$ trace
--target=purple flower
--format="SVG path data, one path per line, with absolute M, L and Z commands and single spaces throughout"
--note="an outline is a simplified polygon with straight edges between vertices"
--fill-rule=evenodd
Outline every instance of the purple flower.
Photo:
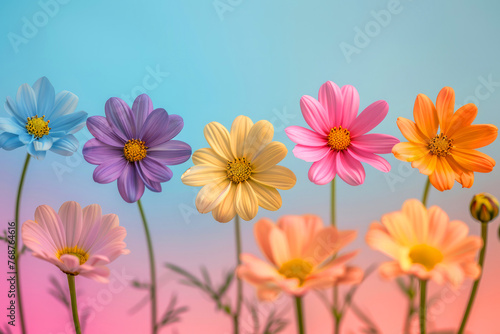
M 87 127 L 95 138 L 91 139 L 84 145 L 83 152 L 84 157 L 87 162 L 98 165 L 93 174 L 94 181 L 100 183 L 108 183 L 118 180 L 118 189 L 122 197 L 126 202 L 133 203 L 140 199 L 144 192 L 145 186 L 152 191 L 161 192 L 161 183 L 168 181 L 172 178 L 173 173 L 166 165 L 174 165 L 183 163 L 190 158 L 192 150 L 187 143 L 173 139 L 182 129 L 184 124 L 182 117 L 175 115 L 169 115 L 163 108 L 153 109 L 152 102 L 148 95 L 142 94 L 136 98 L 131 109 L 122 99 L 113 97 L 106 102 L 105 109 L 106 117 L 98 116 L 93 116 L 87 119 Z

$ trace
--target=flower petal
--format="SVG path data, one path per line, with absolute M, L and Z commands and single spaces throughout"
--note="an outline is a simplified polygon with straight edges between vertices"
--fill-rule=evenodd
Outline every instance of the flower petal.
M 227 178 L 218 181 L 207 184 L 201 189 L 196 198 L 195 203 L 197 208 L 200 213 L 207 213 L 211 211 L 223 201 L 229 192 L 231 188 L 231 182 Z
M 152 147 L 147 150 L 147 154 L 149 157 L 161 162 L 162 163 L 168 165 L 177 165 L 183 163 L 189 159 L 192 151 L 190 146 L 186 143 L 181 141 L 175 140 L 170 140 L 166 142 L 156 146 Z
M 181 177 L 182 182 L 186 185 L 191 186 L 204 186 L 215 181 L 220 181 L 227 178 L 226 170 L 222 167 L 209 165 L 197 165 L 188 169 Z
M 228 161 L 216 153 L 213 149 L 209 148 L 203 148 L 195 151 L 192 156 L 192 160 L 195 165 L 212 165 L 226 169 Z
M 215 220 L 219 222 L 224 223 L 228 222 L 234 218 L 236 214 L 236 208 L 235 204 L 236 196 L 236 185 L 233 183 L 231 183 L 230 188 L 225 198 L 212 210 L 212 214 Z
M 226 128 L 217 122 L 211 122 L 206 125 L 204 129 L 204 134 L 207 141 L 211 148 L 220 156 L 228 161 L 232 161 L 234 158 L 231 150 L 230 137 L 229 133 Z
M 360 103 L 359 95 L 355 87 L 350 85 L 346 85 L 341 88 L 342 98 L 342 110 L 341 114 L 342 116 L 342 120 L 340 124 L 345 128 L 350 128 L 351 124 L 355 120 L 359 110 L 359 101 Z
M 50 82 L 46 77 L 42 77 L 35 82 L 33 86 L 33 90 L 35 94 L 37 101 L 37 112 L 40 116 L 44 115 L 48 115 L 53 109 L 55 100 L 55 92 L 54 88 Z
M 307 123 L 313 130 L 319 134 L 323 135 L 327 135 L 331 129 L 327 113 L 324 108 L 317 100 L 310 96 L 304 95 L 300 100 L 300 106 L 304 119 Z
M 244 146 L 244 156 L 248 161 L 253 162 L 253 159 L 270 143 L 272 139 L 274 134 L 274 130 L 273 126 L 270 122 L 265 120 L 261 120 L 254 124 L 251 128 L 246 139 Z
M 438 191 L 450 190 L 453 186 L 455 179 L 455 175 L 453 170 L 450 165 L 444 157 L 437 158 L 435 171 L 429 177 L 431 183 Z
M 0 118 L 0 132 L 6 132 L 14 134 L 19 135 L 25 134 L 27 132 L 26 128 L 21 126 L 15 119 L 11 118 Z
M 233 155 L 236 157 L 244 157 L 244 149 L 245 141 L 248 135 L 253 124 L 252 120 L 248 117 L 243 115 L 239 115 L 241 116 L 236 117 L 231 127 L 230 134 L 231 147 Z
M 277 228 L 273 222 L 267 218 L 262 218 L 257 221 L 254 226 L 254 236 L 257 244 L 262 252 L 265 256 L 271 263 L 275 263 L 272 250 L 272 245 L 270 240 L 270 236 L 271 230 Z
M 5 132 L 0 134 L 0 148 L 2 148 L 9 151 L 25 145 L 26 144 L 21 141 L 20 142 L 20 137 L 17 135 Z
M 259 202 L 255 193 L 251 186 L 247 181 L 243 181 L 238 184 L 236 190 L 236 211 L 239 216 L 244 220 L 248 221 L 254 218 L 258 211 Z
M 272 167 L 278 163 L 286 157 L 287 153 L 287 149 L 285 145 L 280 142 L 275 141 L 270 143 L 254 158 L 252 162 L 253 168 L 253 172 L 261 172 L 266 170 Z
M 136 138 L 135 117 L 132 111 L 125 101 L 119 98 L 113 97 L 106 101 L 105 110 L 106 118 L 110 126 L 114 131 L 122 140 L 126 142 L 130 139 Z
M 323 159 L 331 150 L 330 146 L 325 145 L 320 147 L 321 146 L 312 147 L 314 146 L 306 146 L 297 144 L 292 151 L 295 157 L 303 160 L 309 162 L 315 162 Z
M 60 117 L 74 112 L 78 104 L 79 99 L 76 95 L 68 91 L 62 91 L 56 95 L 55 98 L 54 106 L 51 112 L 46 115 L 48 119 L 53 120 L 51 119 L 56 119 Z
M 455 93 L 452 87 L 444 87 L 439 93 L 436 100 L 436 109 L 440 127 L 441 132 L 446 133 L 451 122 L 452 117 L 454 112 L 455 98 Z
M 382 122 L 388 113 L 389 107 L 386 101 L 380 100 L 371 104 L 362 111 L 358 117 L 353 120 L 349 128 L 350 133 L 352 138 L 360 136 L 370 131 L 375 128 L 378 124 Z
M 65 156 L 70 156 L 75 152 L 76 152 L 79 146 L 79 143 L 75 136 L 71 134 L 69 134 L 55 141 L 50 149 L 53 152 L 60 155 Z
M 308 146 L 324 146 L 327 142 L 327 136 L 319 134 L 311 130 L 298 126 L 290 126 L 284 129 L 289 139 L 297 144 Z
M 121 175 L 125 173 L 126 169 L 129 165 L 132 166 L 128 161 L 121 157 L 117 157 L 119 158 L 109 159 L 101 164 L 94 170 L 93 174 L 93 178 L 95 182 L 103 184 L 109 183 L 114 181 L 120 177 Z
M 412 168 L 418 168 L 420 173 L 426 175 L 431 175 L 435 170 L 437 162 L 438 157 L 436 155 L 430 154 L 426 154 L 425 156 L 417 160 L 412 161 L 411 164 Z
M 421 132 L 416 123 L 408 119 L 402 117 L 398 117 L 397 121 L 397 125 L 404 137 L 411 142 L 423 144 L 428 144 L 429 138 Z
M 144 193 L 145 187 L 144 183 L 138 174 L 135 167 L 131 164 L 127 164 L 122 174 L 118 179 L 117 183 L 119 192 L 122 197 L 125 201 L 129 203 L 133 203 L 140 199 Z
M 354 186 L 359 185 L 363 183 L 365 178 L 365 171 L 361 163 L 346 152 L 341 151 L 337 153 L 336 160 L 337 174 L 342 180 L 350 185 Z
M 92 116 L 87 119 L 87 127 L 90 133 L 96 138 L 105 144 L 117 147 L 123 149 L 125 142 L 129 139 L 123 139 L 118 136 L 110 126 L 108 122 L 105 117 L 99 116 Z
M 477 115 L 477 107 L 474 103 L 470 103 L 463 106 L 456 111 L 451 120 L 451 122 L 447 132 L 448 137 L 452 137 L 455 133 L 455 132 L 464 127 L 471 125 Z
M 419 94 L 415 101 L 414 108 L 413 112 L 416 123 L 421 132 L 429 138 L 432 138 L 436 136 L 439 124 L 436 109 L 433 103 L 430 98 L 423 94 Z
M 27 150 L 29 154 L 33 157 L 38 160 L 42 160 L 45 158 L 46 154 L 47 151 L 39 151 L 35 150 L 33 141 L 28 145 L 27 146 Z M 5 149 L 5 146 L 4 147 Z
M 396 158 L 403 161 L 414 161 L 422 158 L 430 152 L 428 147 L 426 145 L 409 142 L 402 142 L 395 145 L 392 150 L 393 153 Z
M 414 199 L 410 199 L 405 201 L 402 207 L 402 211 L 408 219 L 419 243 L 426 243 L 429 231 L 429 220 L 427 211 L 423 204 L 418 200 Z
M 267 210 L 274 211 L 278 210 L 282 206 L 282 201 L 281 197 L 279 193 L 275 188 L 264 185 L 249 179 L 247 182 L 249 183 L 257 197 L 258 205 Z
M 65 246 L 72 248 L 76 246 L 81 234 L 83 222 L 82 221 L 83 218 L 81 206 L 77 202 L 71 201 L 63 203 L 58 212 L 60 218 L 65 232 Z
M 140 129 L 142 128 L 146 120 L 149 115 L 153 110 L 153 104 L 151 98 L 146 94 L 142 94 L 137 96 L 134 101 L 132 107 L 132 111 L 135 117 L 135 128 Z
M 154 159 L 146 157 L 142 160 L 138 162 L 139 167 L 144 176 L 150 180 L 158 182 L 165 182 L 169 181 L 172 177 L 173 173 L 171 169 Z
M 470 149 L 465 149 L 453 148 L 451 153 L 454 159 L 459 165 L 468 170 L 476 172 L 487 173 L 491 172 L 495 164 L 495 160 L 489 156 L 483 153 L 476 150 Z
M 49 150 L 52 146 L 54 142 L 54 140 L 52 137 L 48 136 L 43 136 L 42 138 L 33 141 L 33 144 L 36 151 L 45 151 Z
M 152 111 L 149 115 L 145 121 L 143 126 L 140 130 L 139 138 L 144 141 L 148 147 L 153 147 L 160 144 L 167 142 L 170 138 L 170 134 L 166 130 L 168 127 L 170 120 L 169 116 L 165 109 L 159 108 Z
M 454 143 L 453 141 L 454 146 L 458 147 L 462 149 L 475 149 L 486 146 L 492 143 L 497 137 L 498 133 L 498 129 L 496 126 L 488 124 L 479 124 L 475 125 L 470 125 L 462 128 L 456 131 L 453 137 Z
M 308 172 L 308 177 L 310 181 L 318 185 L 322 185 L 326 184 L 330 182 L 335 178 L 336 174 L 336 161 L 337 151 L 330 150 L 322 159 L 313 163 Z
M 343 97 L 341 89 L 332 81 L 328 81 L 321 86 L 319 91 L 318 100 L 324 108 L 327 113 L 328 117 L 328 124 L 330 128 L 332 128 L 341 124 L 342 116 Z
M 41 205 L 36 208 L 35 213 L 35 222 L 39 224 L 44 230 L 48 232 L 57 249 L 63 249 L 66 245 L 65 233 L 63 225 L 61 219 L 54 209 L 47 205 Z
M 360 150 L 354 147 L 350 147 L 347 151 L 351 157 L 352 157 L 356 160 L 370 164 L 373 167 L 381 171 L 386 173 L 391 170 L 391 166 L 388 161 L 380 156 L 370 152 Z
M 16 102 L 17 110 L 23 119 L 25 120 L 29 117 L 34 117 L 37 113 L 36 95 L 33 90 L 29 85 L 25 83 L 20 86 L 17 93 L 16 98 Z M 41 116 L 43 115 L 38 115 Z
M 265 170 L 267 171 L 252 174 L 251 179 L 252 179 L 262 184 L 272 187 L 284 190 L 288 190 L 294 186 L 296 182 L 296 177 L 294 173 L 289 169 L 282 166 L 277 165 Z
M 23 116 L 25 115 L 20 114 L 16 105 L 16 103 L 11 97 L 7 96 L 6 101 L 4 104 L 4 108 L 10 116 L 14 117 L 18 122 L 20 124 L 25 124 L 26 120 L 28 119 Z
M 377 134 L 366 134 L 352 139 L 351 143 L 352 147 L 365 151 L 380 154 L 386 154 L 391 153 L 393 146 L 400 142 L 397 138 L 389 135 L 383 134 Z
M 70 134 L 74 134 L 85 126 L 85 121 L 88 114 L 84 111 L 81 111 L 61 116 L 58 118 L 53 120 L 50 124 L 52 131 L 56 132 L 60 131 L 64 131 L 66 133 Z
M 93 138 L 86 142 L 83 148 L 83 153 L 84 159 L 88 162 L 92 164 L 101 164 L 111 159 L 119 158 L 123 156 L 123 149 L 108 145 L 103 143 L 95 138 Z

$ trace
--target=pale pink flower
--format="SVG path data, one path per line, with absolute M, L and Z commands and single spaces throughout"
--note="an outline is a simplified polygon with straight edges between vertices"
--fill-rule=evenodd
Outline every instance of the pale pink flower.
M 432 279 L 439 284 L 449 282 L 456 287 L 460 286 L 466 277 L 474 279 L 480 276 L 481 269 L 475 259 L 478 251 L 482 246 L 482 239 L 477 236 L 468 236 L 469 228 L 464 222 L 456 220 L 450 221 L 448 216 L 439 206 L 432 206 L 427 210 L 419 200 L 411 199 L 404 203 L 401 211 L 389 213 L 382 217 L 381 224 L 377 222 L 372 224 L 366 236 L 366 241 L 371 247 L 384 253 L 395 260 L 381 264 L 379 269 L 383 277 L 389 279 L 405 274 L 414 275 L 421 279 L 427 280 Z
M 125 227 L 119 226 L 118 216 L 114 214 L 102 215 L 101 207 L 95 203 L 82 209 L 77 202 L 70 201 L 64 203 L 57 214 L 49 205 L 40 205 L 35 212 L 35 220 L 28 220 L 22 226 L 22 238 L 25 245 L 32 251 L 34 256 L 53 264 L 66 274 L 79 275 L 102 282 L 108 282 L 109 270 L 106 265 L 115 260 L 119 256 L 130 252 L 123 241 L 126 235 Z
M 296 145 L 293 152 L 297 158 L 313 163 L 308 174 L 310 181 L 316 184 L 321 185 L 331 182 L 337 175 L 347 183 L 353 186 L 363 184 L 365 177 L 365 171 L 361 162 L 367 163 L 383 172 L 389 172 L 391 168 L 390 164 L 383 158 L 378 155 L 391 153 L 392 147 L 400 141 L 396 137 L 384 134 L 366 134 L 373 129 L 386 117 L 389 108 L 386 101 L 380 100 L 373 103 L 366 108 L 357 116 L 360 102 L 358 92 L 353 86 L 347 85 L 340 88 L 332 81 L 328 81 L 320 87 L 318 100 L 306 95 L 301 98 L 300 105 L 303 117 L 312 130 L 297 126 L 290 126 L 285 129 L 288 136 Z
M 276 224 L 265 218 L 258 221 L 254 226 L 254 232 L 256 240 L 261 250 L 269 262 L 264 261 L 250 254 L 241 254 L 242 265 L 237 268 L 237 273 L 239 277 L 257 288 L 257 297 L 262 300 L 274 300 L 281 291 L 296 296 L 301 296 L 312 289 L 325 289 L 341 283 L 360 283 L 363 273 L 361 269 L 349 266 L 345 263 L 356 255 L 357 251 L 352 252 L 332 258 L 339 250 L 355 239 L 357 231 L 339 231 L 333 226 L 324 227 L 321 218 L 313 215 L 295 216 L 290 215 L 281 217 Z

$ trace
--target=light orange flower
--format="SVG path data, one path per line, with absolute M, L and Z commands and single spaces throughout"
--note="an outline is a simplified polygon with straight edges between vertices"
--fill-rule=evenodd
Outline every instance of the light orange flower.
M 301 296 L 311 289 L 322 289 L 331 287 L 336 284 L 347 283 L 359 283 L 363 275 L 362 269 L 346 266 L 346 262 L 356 255 L 357 251 L 351 252 L 331 259 L 340 249 L 355 239 L 357 231 L 339 231 L 333 226 L 324 227 L 321 218 L 313 215 L 295 216 L 282 216 L 276 224 L 265 218 L 258 221 L 254 226 L 254 232 L 257 243 L 270 264 L 250 254 L 242 254 L 240 260 L 244 263 L 237 268 L 238 277 L 257 287 L 257 295 L 260 300 L 273 300 L 282 292 L 297 296 Z
M 366 236 L 366 241 L 369 246 L 386 254 L 394 259 L 394 261 L 383 263 L 379 268 L 382 276 L 388 279 L 401 275 L 409 274 L 425 280 L 431 279 L 441 284 L 447 281 L 456 287 L 462 284 L 466 276 L 475 279 L 480 275 L 481 270 L 475 259 L 477 252 L 482 246 L 482 239 L 477 236 L 468 236 L 468 227 L 464 222 L 456 220 L 450 222 L 447 214 L 437 206 L 433 206 L 427 210 L 419 200 L 411 199 L 404 203 L 401 211 L 389 213 L 382 217 L 381 224 L 377 222 L 372 224 Z
M 464 105 L 454 113 L 455 95 L 454 90 L 450 87 L 444 87 L 438 95 L 435 106 L 428 96 L 421 94 L 417 96 L 413 110 L 415 122 L 401 117 L 397 119 L 397 124 L 405 138 L 409 141 L 396 144 L 392 151 L 397 159 L 411 162 L 413 168 L 418 168 L 421 174 L 428 175 L 433 186 L 440 191 L 448 190 L 452 188 L 455 180 L 467 188 L 472 187 L 474 180 L 474 172 L 490 173 L 495 165 L 495 161 L 487 155 L 476 150 L 476 149 L 490 144 L 496 139 L 498 131 L 496 126 L 488 124 L 472 124 L 477 114 L 477 106 L 471 103 Z

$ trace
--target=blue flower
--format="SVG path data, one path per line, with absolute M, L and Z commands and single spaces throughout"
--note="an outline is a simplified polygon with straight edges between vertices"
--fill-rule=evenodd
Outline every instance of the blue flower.
M 71 92 L 63 91 L 56 95 L 54 88 L 46 77 L 42 77 L 34 83 L 32 88 L 27 83 L 20 86 L 15 100 L 8 96 L 4 107 L 11 118 L 0 118 L 0 148 L 11 150 L 27 145 L 27 150 L 30 155 L 40 160 L 44 158 L 48 149 L 63 156 L 70 156 L 78 149 L 79 143 L 73 134 L 84 127 L 87 116 L 85 111 L 74 112 L 78 102 L 78 97 Z

